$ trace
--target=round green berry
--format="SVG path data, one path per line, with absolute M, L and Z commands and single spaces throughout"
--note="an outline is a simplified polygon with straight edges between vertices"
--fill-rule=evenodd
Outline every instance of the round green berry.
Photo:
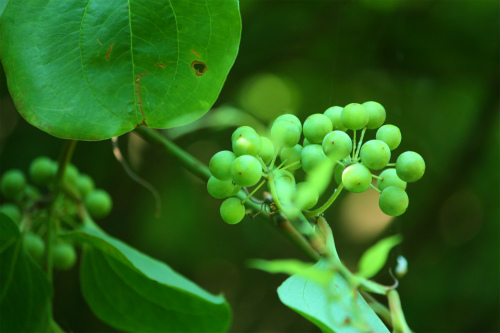
M 266 165 L 270 163 L 271 162 L 274 155 L 275 151 L 274 145 L 270 139 L 266 137 L 261 137 L 261 143 L 262 141 L 261 149 L 258 154 Z
M 236 224 L 242 221 L 245 215 L 245 207 L 242 203 L 240 199 L 233 197 L 227 199 L 221 204 L 220 211 L 221 216 L 224 221 L 229 224 Z
M 1 188 L 2 192 L 5 197 L 10 199 L 14 199 L 20 195 L 23 191 L 26 185 L 26 179 L 24 173 L 20 170 L 16 169 L 12 169 L 5 172 L 2 178 L 1 183 Z
M 232 133 L 231 142 L 235 141 L 237 137 L 241 134 L 248 131 L 249 132 L 253 132 L 251 133 L 257 134 L 257 133 L 252 127 L 248 126 L 240 126 Z
M 293 174 L 287 170 L 277 170 L 279 171 L 274 171 L 274 181 L 277 182 L 284 182 L 291 185 L 295 186 L 295 178 Z
M 29 175 L 33 182 L 38 185 L 49 185 L 55 178 L 57 171 L 58 166 L 56 162 L 45 156 L 40 156 L 33 160 L 30 166 L 29 171 Z
M 363 105 L 356 103 L 351 103 L 344 107 L 341 113 L 341 121 L 344 126 L 349 129 L 354 130 L 358 130 L 364 128 L 368 124 L 369 118 L 368 112 Z
M 105 191 L 100 189 L 96 189 L 88 194 L 85 198 L 85 205 L 91 216 L 95 218 L 102 218 L 106 216 L 111 212 L 112 206 L 112 200 L 110 195 Z
M 337 163 L 334 169 L 334 178 L 337 184 L 340 185 L 342 182 L 342 177 L 343 171 L 344 171 L 346 167 Z
M 328 116 L 333 126 L 333 130 L 345 131 L 348 129 L 342 124 L 341 119 L 341 113 L 343 109 L 342 107 L 338 106 L 334 106 L 329 108 L 323 113 L 327 116 Z
M 21 215 L 22 217 L 21 211 L 18 206 L 12 203 L 6 203 L 0 206 L 0 212 L 4 213 L 6 215 L 10 218 L 11 218 L 13 222 L 18 223 L 21 221 Z
M 75 249 L 71 244 L 64 242 L 56 242 L 53 246 L 52 252 L 53 264 L 54 268 L 61 270 L 68 270 L 72 268 L 76 263 L 77 255 Z
M 262 177 L 262 167 L 260 163 L 254 156 L 247 155 L 243 155 L 236 158 L 231 165 L 230 170 L 231 178 L 237 185 L 242 186 L 248 187 L 256 185 Z
M 310 173 L 315 167 L 328 158 L 325 154 L 321 145 L 317 144 L 311 144 L 305 147 L 304 147 L 301 153 L 301 162 L 303 170 L 307 173 Z
M 393 125 L 386 124 L 388 125 L 384 125 L 378 129 L 376 135 L 376 139 L 379 140 L 383 141 L 388 145 L 391 150 L 395 149 L 400 145 L 402 137 L 399 128 Z
M 80 174 L 78 177 L 77 184 L 77 188 L 81 195 L 85 198 L 87 194 L 91 192 L 95 189 L 95 185 L 93 180 L 89 175 L 85 174 Z
M 220 180 L 230 180 L 231 178 L 230 169 L 232 162 L 236 159 L 236 155 L 230 151 L 225 150 L 217 153 L 212 157 L 209 163 L 209 168 L 212 175 L 216 178 Z
M 254 132 L 248 131 L 244 131 L 235 137 L 235 138 L 232 142 L 232 148 L 236 156 L 249 155 L 256 156 L 260 150 L 262 145 L 261 136 Z
M 279 147 L 292 147 L 298 143 L 300 139 L 301 132 L 299 128 L 293 121 L 289 120 L 282 120 L 280 121 L 275 121 L 271 128 L 271 136 L 273 143 Z
M 235 189 L 236 185 L 231 179 L 227 180 L 220 180 L 213 176 L 208 179 L 207 185 L 207 190 L 212 197 L 219 199 L 226 198 L 232 196 Z
M 295 115 L 291 114 L 283 114 L 276 118 L 274 122 L 287 121 L 293 123 L 298 128 L 301 133 L 302 131 L 302 125 L 300 121 Z
M 349 166 L 343 171 L 342 176 L 342 181 L 345 188 L 351 192 L 358 193 L 363 192 L 369 188 L 371 184 L 372 178 L 371 172 L 366 166 L 359 164 L 354 164 Z
M 386 112 L 384 107 L 380 104 L 376 102 L 370 101 L 362 104 L 368 112 L 369 118 L 368 124 L 365 126 L 369 129 L 375 129 L 380 127 L 385 122 L 386 116 Z
M 79 172 L 78 168 L 74 165 L 70 163 L 66 167 L 65 171 L 64 178 L 63 177 L 65 183 L 73 186 L 77 186 L 77 184 L 79 176 Z
M 380 140 L 370 140 L 363 144 L 361 148 L 360 154 L 361 160 L 364 165 L 370 169 L 375 170 L 379 170 L 387 166 L 390 160 L 391 154 L 390 149 L 386 143 Z
M 296 190 L 295 195 L 294 202 L 299 208 L 303 210 L 307 210 L 313 208 L 317 203 L 319 199 L 319 194 L 315 187 L 309 182 L 301 182 L 296 185 Z
M 313 114 L 308 117 L 305 121 L 303 127 L 304 137 L 310 142 L 316 144 L 321 144 L 324 138 L 328 133 L 332 131 L 333 127 L 332 123 L 329 117 L 323 114 Z
M 31 232 L 29 232 L 24 235 L 23 246 L 25 250 L 34 260 L 38 262 L 42 262 L 45 251 L 45 244 L 42 238 L 36 234 Z
M 396 169 L 392 168 L 390 168 L 385 170 L 379 175 L 379 179 L 377 181 L 377 186 L 380 191 L 382 191 L 386 188 L 391 186 L 395 186 L 400 188 L 403 190 L 405 190 L 407 186 L 406 182 L 402 180 L 397 176 Z
M 408 151 L 401 154 L 398 158 L 396 162 L 396 170 L 398 177 L 404 181 L 409 182 L 414 182 L 420 179 L 424 175 L 425 169 L 425 163 L 423 158 L 417 152 Z
M 338 131 L 333 131 L 326 135 L 322 143 L 323 150 L 328 157 L 334 161 L 338 160 L 342 160 L 350 154 L 352 150 L 352 141 L 348 134 L 342 131 L 336 130 Z
M 409 199 L 407 194 L 404 190 L 399 187 L 395 186 L 389 186 L 383 190 L 379 198 L 379 206 L 382 211 L 386 214 L 392 216 L 397 216 L 402 215 L 406 211 L 409 204 Z
M 300 160 L 301 158 L 301 154 L 303 147 L 298 144 L 296 145 L 292 147 L 283 148 L 280 154 L 280 158 L 282 162 L 285 162 L 285 165 L 290 165 L 290 164 L 298 162 L 298 163 L 288 168 L 292 170 L 298 170 L 301 166 Z

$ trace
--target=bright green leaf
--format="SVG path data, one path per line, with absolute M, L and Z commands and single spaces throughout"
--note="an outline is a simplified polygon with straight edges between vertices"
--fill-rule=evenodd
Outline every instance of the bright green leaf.
M 387 260 L 388 255 L 391 249 L 402 241 L 402 236 L 398 234 L 398 235 L 391 236 L 381 240 L 364 252 L 359 262 L 358 267 L 358 275 L 366 278 L 370 278 L 374 276 L 382 269 L 385 264 Z
M 0 328 L 2 332 L 47 332 L 50 324 L 49 310 L 51 306 L 52 290 L 50 283 L 38 265 L 33 262 L 23 250 L 21 234 L 17 225 L 4 213 L 0 213 Z
M 139 332 L 223 332 L 228 330 L 231 320 L 231 309 L 223 297 L 210 294 L 163 263 L 141 253 L 120 241 L 94 228 L 86 228 L 67 234 L 64 237 L 85 243 L 81 271 L 81 286 L 84 297 L 93 311 L 100 319 L 119 330 Z
M 206 113 L 218 97 L 226 77 L 236 58 L 241 34 L 241 24 L 238 0 L 159 0 L 155 1 L 139 0 L 73 0 L 55 1 L 42 0 L 38 1 L 10 1 L 0 19 L 0 56 L 7 78 L 9 90 L 19 112 L 31 124 L 57 137 L 85 140 L 100 140 L 123 134 L 141 125 L 157 128 L 167 128 L 188 124 Z
M 319 284 L 314 280 L 302 276 L 296 275 L 289 277 L 278 289 L 278 294 L 280 299 L 284 304 L 300 314 L 316 325 L 324 332 L 349 333 L 372 332 L 379 333 L 383 332 L 386 333 L 390 332 L 358 292 L 353 299 L 352 289 L 340 274 L 335 274 L 328 285 L 324 286 Z M 314 270 L 324 271 L 329 269 L 328 262 L 322 258 L 319 262 L 309 269 Z

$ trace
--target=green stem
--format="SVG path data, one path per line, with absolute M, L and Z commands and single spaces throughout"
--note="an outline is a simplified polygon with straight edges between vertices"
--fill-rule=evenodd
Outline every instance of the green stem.
M 282 163 L 277 166 L 276 169 L 277 170 L 282 170 L 280 168 L 289 160 L 285 159 L 286 160 L 282 161 Z
M 257 156 L 259 161 L 260 162 L 263 169 L 266 174 L 268 171 L 268 170 L 266 165 L 260 156 Z
M 367 292 L 363 291 L 359 292 L 367 302 L 368 304 L 377 315 L 388 325 L 392 326 L 391 312 L 390 311 L 387 307 L 376 300 L 372 295 Z
M 373 178 L 383 180 L 383 178 L 372 174 L 372 176 Z
M 279 200 L 278 197 L 275 186 L 274 181 L 274 175 L 270 175 L 268 179 L 270 187 L 271 193 L 271 194 L 276 205 L 281 212 L 284 213 L 284 209 Z
M 251 196 L 252 198 L 252 195 L 256 193 L 258 189 L 260 189 L 266 182 L 266 180 L 264 180 L 243 200 L 242 199 L 242 204 L 244 204 Z
M 388 163 L 387 166 L 396 166 L 396 163 Z
M 365 133 L 367 128 L 365 128 L 367 127 L 363 128 L 360 138 L 355 155 L 354 154 L 354 159 L 358 159 L 357 158 L 359 154 L 360 150 L 363 140 Z
M 353 144 L 352 155 L 351 153 L 353 160 L 354 158 L 356 147 L 356 130 L 353 130 Z
M 312 211 L 305 211 L 304 214 L 305 217 L 312 217 L 317 216 L 322 213 L 331 206 L 336 199 L 339 195 L 343 188 L 343 183 L 341 183 L 332 195 L 327 201 L 327 202 L 317 209 Z
M 394 289 L 387 291 L 388 302 L 389 300 L 389 306 L 391 314 L 393 330 L 394 333 L 412 333 L 412 332 L 407 323 L 402 309 L 400 300 L 398 292 Z
M 295 161 L 297 162 L 294 162 L 278 170 L 281 170 L 279 171 L 285 170 L 293 166 L 302 163 L 299 161 Z
M 380 190 L 372 184 L 370 184 L 370 187 L 377 191 L 378 193 L 382 193 L 382 191 Z
M 277 146 L 279 147 L 276 147 L 276 150 L 270 165 L 269 169 L 270 173 L 273 169 L 273 167 L 275 163 L 276 159 L 281 148 L 281 147 Z

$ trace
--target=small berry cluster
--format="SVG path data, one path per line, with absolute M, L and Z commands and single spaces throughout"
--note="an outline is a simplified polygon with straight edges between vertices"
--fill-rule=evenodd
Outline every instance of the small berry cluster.
M 292 172 L 301 168 L 307 174 L 311 174 L 325 161 L 335 161 L 334 177 L 339 187 L 358 194 L 372 187 L 380 193 L 379 206 L 384 213 L 393 216 L 401 215 L 406 211 L 409 201 L 405 191 L 407 183 L 419 180 L 425 172 L 425 162 L 419 154 L 409 151 L 400 155 L 395 163 L 390 163 L 391 151 L 397 148 L 401 141 L 401 132 L 395 125 L 384 125 L 386 114 L 384 107 L 376 102 L 367 102 L 362 104 L 352 103 L 343 108 L 336 106 L 329 108 L 322 114 L 313 114 L 306 119 L 303 125 L 295 115 L 287 114 L 278 117 L 272 125 L 269 138 L 258 134 L 253 128 L 246 126 L 239 127 L 232 135 L 232 151 L 222 151 L 215 154 L 210 161 L 209 167 L 212 174 L 207 186 L 208 192 L 215 198 L 227 198 L 221 206 L 221 217 L 228 223 L 232 224 L 240 222 L 245 214 L 244 202 L 261 186 L 267 182 L 279 210 L 284 210 L 279 202 L 291 204 L 302 211 L 310 209 L 317 204 L 319 194 L 315 186 L 308 182 L 296 183 Z M 234 197 L 242 187 L 249 187 L 257 185 L 263 176 L 265 179 L 244 201 Z M 376 138 L 363 144 L 363 138 L 367 129 L 377 129 Z M 381 170 L 389 166 L 396 166 L 385 170 L 378 176 L 372 175 L 371 170 Z M 356 145 L 356 130 L 362 130 L 358 145 Z M 281 158 L 281 165 L 274 167 L 277 156 Z M 372 185 L 372 177 L 378 178 L 377 187 Z M 353 139 L 346 133 L 347 129 L 353 131 Z M 304 136 L 303 145 L 299 144 L 302 132 Z
M 18 224 L 23 233 L 23 245 L 27 253 L 37 262 L 41 262 L 45 253 L 45 243 L 42 236 L 46 230 L 44 224 L 49 218 L 49 213 L 52 197 L 52 191 L 58 169 L 58 163 L 43 155 L 33 160 L 29 168 L 29 176 L 34 185 L 28 183 L 25 175 L 20 169 L 12 169 L 5 172 L 2 176 L 0 186 L 3 197 L 12 201 L 0 205 L 0 210 Z M 62 186 L 64 195 L 59 196 L 55 203 L 55 215 L 58 231 L 65 229 L 60 222 L 71 224 L 77 213 L 76 201 L 82 200 L 87 210 L 92 217 L 99 218 L 107 216 L 110 212 L 112 207 L 112 201 L 110 196 L 105 190 L 95 189 L 94 182 L 91 177 L 85 174 L 81 174 L 73 164 L 68 164 L 64 172 Z M 55 269 L 66 270 L 72 268 L 76 262 L 77 255 L 73 245 L 58 239 L 52 246 L 52 260 Z M 35 185 L 48 188 L 48 193 L 44 194 Z

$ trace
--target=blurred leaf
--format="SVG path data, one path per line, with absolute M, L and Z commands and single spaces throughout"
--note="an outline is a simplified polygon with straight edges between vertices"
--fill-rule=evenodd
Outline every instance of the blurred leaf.
M 385 264 L 389 253 L 391 249 L 402 241 L 402 236 L 398 234 L 398 235 L 391 236 L 381 240 L 371 247 L 365 251 L 360 260 L 358 266 L 358 275 L 366 278 L 370 278 L 376 275 Z
M 241 30 L 238 0 L 196 0 L 190 1 L 168 0 L 156 1 L 134 0 L 126 2 L 115 0 L 82 2 L 78 0 L 61 1 L 41 1 L 28 4 L 23 1 L 10 1 L 0 20 L 0 54 L 7 78 L 9 90 L 19 112 L 31 124 L 57 137 L 84 140 L 102 140 L 123 134 L 141 125 L 157 128 L 168 128 L 187 124 L 197 119 L 207 112 L 217 98 L 238 52 Z
M 0 212 L 0 324 L 1 332 L 47 332 L 49 327 L 49 310 L 51 306 L 52 290 L 50 283 L 41 269 L 25 253 L 22 246 L 23 241 L 18 226 L 6 215 Z
M 284 304 L 300 314 L 316 325 L 324 332 L 350 333 L 359 332 L 390 332 L 358 292 L 353 299 L 353 292 L 350 286 L 340 274 L 334 274 L 330 282 L 325 286 L 320 285 L 314 280 L 303 276 L 295 275 L 287 279 L 278 289 L 278 294 L 280 299 Z M 308 270 L 321 271 L 329 270 L 329 265 L 326 260 L 322 259 Z
M 69 233 L 63 237 L 83 242 L 88 246 L 84 247 L 81 271 L 81 287 L 85 299 L 95 314 L 103 321 L 120 330 L 143 332 L 223 332 L 228 330 L 231 319 L 231 309 L 223 297 L 210 294 L 163 263 L 149 257 L 96 229 L 87 227 L 80 230 Z
M 325 159 L 310 172 L 307 176 L 306 181 L 312 184 L 317 191 L 320 196 L 325 191 L 329 184 L 333 173 L 333 169 L 336 163 L 329 159 Z

